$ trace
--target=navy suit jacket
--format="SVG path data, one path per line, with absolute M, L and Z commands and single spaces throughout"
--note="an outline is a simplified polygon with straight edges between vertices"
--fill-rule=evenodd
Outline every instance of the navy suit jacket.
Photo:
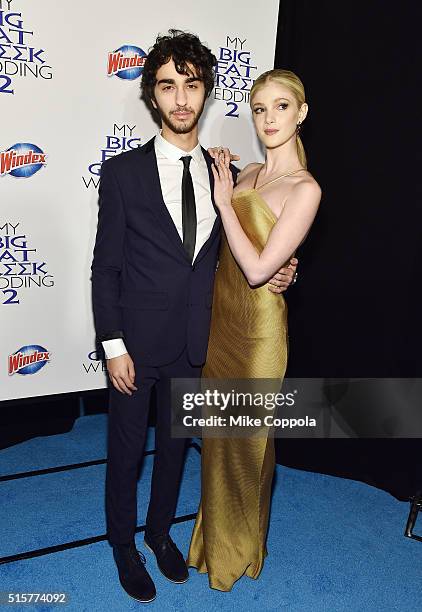
M 220 239 L 221 219 L 216 208 L 217 217 L 210 235 L 192 264 L 189 259 L 162 196 L 153 138 L 142 147 L 118 155 L 103 162 L 100 176 L 98 225 L 92 264 L 92 298 L 98 349 L 102 340 L 122 337 L 130 354 L 136 363 L 157 366 L 173 362 L 187 345 L 189 360 L 195 365 L 202 365 L 206 358 L 213 293 L 213 286 Z M 202 149 L 208 167 L 212 200 L 214 206 L 213 191 L 212 158 Z

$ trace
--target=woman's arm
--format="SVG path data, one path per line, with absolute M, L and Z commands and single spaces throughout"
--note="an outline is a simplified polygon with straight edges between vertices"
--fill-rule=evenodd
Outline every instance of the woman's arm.
M 230 173 L 224 164 L 218 162 L 217 169 L 213 167 L 213 171 L 215 183 L 215 201 L 220 211 L 223 224 L 229 246 L 233 255 L 246 277 L 250 285 L 260 285 L 268 281 L 283 265 L 291 256 L 306 236 L 311 226 L 317 212 L 321 197 L 321 190 L 317 183 L 305 182 L 296 185 L 286 201 L 282 213 L 272 229 L 267 242 L 261 254 L 258 253 L 244 232 L 234 210 L 231 205 L 231 200 L 233 189 L 233 184 Z

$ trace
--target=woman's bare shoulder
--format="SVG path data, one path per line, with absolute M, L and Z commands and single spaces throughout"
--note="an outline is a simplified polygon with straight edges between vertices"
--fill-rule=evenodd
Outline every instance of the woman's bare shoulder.
M 238 176 L 238 180 L 246 178 L 249 174 L 253 174 L 262 164 L 257 162 L 254 162 L 247 164 L 240 172 Z
M 308 170 L 306 180 L 307 178 L 308 189 L 312 191 L 313 193 L 317 194 L 321 194 L 322 192 L 321 186 L 319 184 L 310 172 Z
M 297 176 L 289 195 L 289 199 L 300 197 L 309 198 L 312 200 L 318 200 L 321 198 L 322 192 L 321 188 L 319 184 L 309 171 L 306 171 L 301 177 Z

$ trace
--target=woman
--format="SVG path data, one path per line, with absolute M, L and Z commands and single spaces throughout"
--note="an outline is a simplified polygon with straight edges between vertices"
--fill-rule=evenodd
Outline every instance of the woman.
M 306 156 L 298 133 L 307 113 L 303 84 L 293 72 L 277 69 L 266 72 L 257 78 L 251 90 L 250 101 L 255 129 L 266 150 L 265 164 L 251 163 L 240 172 L 234 191 L 232 175 L 223 154 L 217 155 L 213 169 L 215 184 L 215 202 L 220 211 L 225 233 L 222 241 L 218 271 L 216 275 L 209 344 L 203 378 L 284 378 L 287 359 L 287 313 L 284 297 L 269 292 L 264 285 L 290 258 L 306 236 L 317 212 L 321 196 L 320 186 L 306 169 Z M 270 435 L 263 437 L 233 438 L 203 438 L 202 455 L 202 497 L 192 537 L 187 564 L 209 574 L 210 587 L 229 592 L 236 580 L 245 574 L 253 579 L 258 577 L 267 553 L 265 544 L 268 522 L 272 478 L 275 466 L 274 439 Z

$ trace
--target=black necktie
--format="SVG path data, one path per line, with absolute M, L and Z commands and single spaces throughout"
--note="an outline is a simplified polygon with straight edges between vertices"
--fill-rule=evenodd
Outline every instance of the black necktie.
M 192 158 L 191 156 L 184 156 L 180 158 L 184 165 L 182 183 L 182 214 L 183 236 L 183 245 L 191 261 L 192 261 L 195 249 L 197 223 L 195 198 L 191 174 L 190 175 L 189 165 Z

